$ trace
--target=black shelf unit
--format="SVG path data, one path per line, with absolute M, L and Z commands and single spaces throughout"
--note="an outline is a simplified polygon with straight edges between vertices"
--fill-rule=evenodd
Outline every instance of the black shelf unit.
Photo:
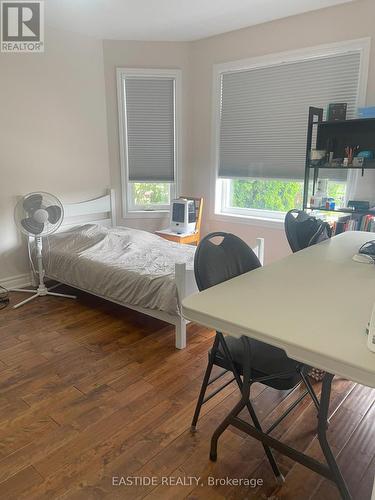
M 359 145 L 362 150 L 375 150 L 375 118 L 363 118 L 339 121 L 323 121 L 324 110 L 320 108 L 310 107 L 309 110 L 305 166 L 304 188 L 303 201 L 303 209 L 336 213 L 365 215 L 370 214 L 375 215 L 374 210 L 353 210 L 349 208 L 343 208 L 332 210 L 321 208 L 313 208 L 309 206 L 309 192 L 315 193 L 316 185 L 320 170 L 340 170 L 344 172 L 350 170 L 361 170 L 363 176 L 365 171 L 375 169 L 375 160 L 369 160 L 365 161 L 364 165 L 359 167 L 350 166 L 346 167 L 326 164 L 316 166 L 310 164 L 310 155 L 315 134 L 316 134 L 316 149 L 331 151 L 334 153 L 334 158 L 340 157 L 344 157 L 344 150 L 347 145 Z M 312 191 L 310 188 L 312 181 Z
M 374 159 L 369 161 L 368 160 L 364 166 L 350 166 L 346 167 L 340 166 L 336 166 L 328 164 L 324 164 L 317 167 L 310 165 L 309 166 L 310 169 L 314 169 L 318 168 L 319 170 L 324 169 L 329 169 L 331 170 L 338 169 L 342 171 L 347 170 L 357 170 L 355 169 L 362 170 L 368 170 L 375 169 L 375 163 Z
M 349 208 L 331 209 L 323 208 L 319 208 L 307 206 L 306 209 L 308 210 L 315 211 L 319 211 L 336 213 L 347 214 L 368 215 L 374 215 L 375 217 L 375 210 L 366 210 L 358 209 L 354 210 Z

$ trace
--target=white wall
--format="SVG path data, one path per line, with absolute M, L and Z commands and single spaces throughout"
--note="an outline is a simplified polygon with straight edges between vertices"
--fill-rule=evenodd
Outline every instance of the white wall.
M 0 280 L 28 272 L 25 245 L 13 223 L 13 209 L 17 196 L 36 190 L 45 190 L 53 193 L 65 201 L 76 201 L 100 195 L 109 184 L 108 156 L 102 45 L 101 41 L 68 32 L 50 30 L 46 31 L 45 54 L 0 54 L 0 225 L 1 229 L 0 248 Z
M 210 175 L 212 171 L 211 146 L 212 130 L 212 96 L 213 64 L 220 63 L 329 43 L 371 36 L 372 46 L 367 100 L 368 104 L 375 104 L 375 0 L 360 0 L 352 3 L 308 13 L 240 30 L 191 43 L 191 79 L 191 90 L 193 111 L 192 115 L 193 131 L 191 148 L 193 164 L 194 195 L 202 195 L 208 200 L 210 192 Z M 225 230 L 233 232 L 253 243 L 256 236 L 264 236 L 266 240 L 266 260 L 269 261 L 283 257 L 290 251 L 284 235 L 283 227 L 268 227 L 215 220 L 210 215 L 206 203 L 204 231 Z M 362 181 L 366 185 L 371 185 L 374 192 L 375 181 L 369 172 Z
M 181 178 L 182 193 L 189 193 L 192 188 L 190 137 L 190 126 L 191 122 L 190 109 L 190 90 L 189 86 L 190 48 L 189 43 L 179 42 L 149 42 L 104 40 L 103 45 L 108 125 L 109 158 L 112 186 L 116 189 L 117 209 L 117 217 L 118 223 L 133 227 L 152 231 L 166 227 L 168 223 L 168 218 L 136 218 L 128 217 L 123 220 L 122 211 L 121 174 L 119 142 L 117 93 L 116 82 L 116 67 L 182 69 L 182 151 Z

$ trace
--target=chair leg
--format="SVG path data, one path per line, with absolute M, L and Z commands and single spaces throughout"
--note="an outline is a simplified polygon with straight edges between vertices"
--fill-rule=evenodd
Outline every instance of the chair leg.
M 192 422 L 190 431 L 193 433 L 196 431 L 196 427 L 199 417 L 201 409 L 209 382 L 213 366 L 213 356 L 210 357 L 206 370 L 200 391 Z
M 235 366 L 231 355 L 228 347 L 226 343 L 224 335 L 220 332 L 219 331 L 217 335 L 218 337 L 218 345 L 221 344 L 224 354 L 226 357 L 229 363 L 230 369 L 232 372 L 239 388 L 239 389 L 242 394 L 242 387 L 243 385 L 240 373 L 238 371 Z
M 214 363 L 215 358 L 218 348 L 220 341 L 220 335 L 216 334 L 206 370 L 202 384 L 197 403 L 196 407 L 191 426 L 191 431 L 193 434 L 196 430 L 196 427 L 199 417 L 200 412 L 202 407 L 205 395 L 210 379 L 210 377 Z
M 310 381 L 302 369 L 299 373 L 311 397 L 318 412 L 319 412 L 319 408 L 320 404 L 313 387 Z
M 251 382 L 251 370 L 249 366 L 244 367 L 244 373 L 243 382 L 236 372 L 234 371 L 238 385 L 241 391 L 241 400 L 237 404 L 217 428 L 214 432 L 211 439 L 210 456 L 211 461 L 217 461 L 217 447 L 218 439 L 231 423 L 232 419 L 238 415 L 249 403 Z M 250 360 L 250 348 L 247 342 L 244 341 L 245 350 L 244 354 L 246 359 Z M 226 345 L 224 339 L 224 347 Z

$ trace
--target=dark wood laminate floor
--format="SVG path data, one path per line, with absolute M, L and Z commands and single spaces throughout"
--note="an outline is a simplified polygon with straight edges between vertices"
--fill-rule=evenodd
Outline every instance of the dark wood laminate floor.
M 0 499 L 37 499 L 136 499 L 140 498 L 169 499 L 263 499 L 330 500 L 340 498 L 334 485 L 285 457 L 276 455 L 287 482 L 281 487 L 277 486 L 260 444 L 236 430 L 228 429 L 220 440 L 218 460 L 214 465 L 208 458 L 210 437 L 214 429 L 239 397 L 233 384 L 208 403 L 203 410 L 198 432 L 192 436 L 188 430 L 214 333 L 195 325 L 188 326 L 188 348 L 181 351 L 175 350 L 173 328 L 161 322 L 79 292 L 79 300 L 75 301 L 45 297 L 14 311 L 10 307 L 0 312 Z M 333 388 L 332 407 L 337 408 L 328 431 L 330 441 L 354 498 L 358 500 L 370 499 L 375 465 L 375 393 L 370 389 L 336 377 Z M 275 431 L 276 436 L 316 457 L 322 458 L 315 435 L 316 413 L 307 398 Z M 255 405 L 262 422 L 271 422 L 295 395 L 255 385 L 253 393 Z M 155 485 L 112 486 L 113 477 L 155 477 Z M 250 478 L 262 480 L 263 485 L 252 488 L 244 485 L 218 484 L 214 486 L 207 483 L 228 477 L 233 478 Z M 190 484 L 171 486 L 160 484 L 162 477 L 200 477 L 199 487 L 193 479 Z M 13 293 L 12 302 L 21 297 Z

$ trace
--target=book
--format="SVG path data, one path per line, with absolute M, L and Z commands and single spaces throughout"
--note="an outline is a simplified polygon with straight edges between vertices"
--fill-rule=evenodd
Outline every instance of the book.
M 360 231 L 375 232 L 375 215 L 370 214 L 366 215 L 353 214 L 351 215 L 340 217 L 334 222 L 332 226 L 332 236 L 336 235 L 346 231 Z

